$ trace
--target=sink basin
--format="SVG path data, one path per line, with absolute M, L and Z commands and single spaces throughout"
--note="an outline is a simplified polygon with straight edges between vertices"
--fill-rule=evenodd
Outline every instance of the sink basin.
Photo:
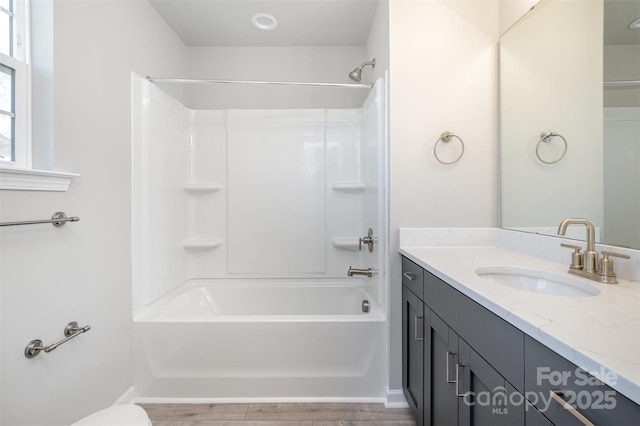
M 490 266 L 476 269 L 476 274 L 481 277 L 486 279 L 492 283 L 516 289 L 548 295 L 557 296 L 580 297 L 588 297 L 600 295 L 600 291 L 595 285 L 591 284 L 584 280 L 547 271 L 526 268 L 503 266 Z

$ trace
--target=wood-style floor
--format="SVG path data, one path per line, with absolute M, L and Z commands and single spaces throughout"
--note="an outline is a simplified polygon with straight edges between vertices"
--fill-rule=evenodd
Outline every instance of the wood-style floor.
M 355 403 L 290 403 L 244 404 L 140 404 L 147 412 L 154 426 L 415 426 L 416 424 L 407 408 L 385 408 L 383 404 Z

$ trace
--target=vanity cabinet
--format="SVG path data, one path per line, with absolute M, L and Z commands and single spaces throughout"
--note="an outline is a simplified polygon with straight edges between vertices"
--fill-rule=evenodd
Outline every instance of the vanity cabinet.
M 640 406 L 589 375 L 553 351 L 538 342 L 465 295 L 408 259 L 403 258 L 403 386 L 405 395 L 416 416 L 418 426 L 479 425 L 517 425 L 538 426 L 583 424 L 640 425 Z M 567 409 L 550 396 L 552 392 L 575 406 L 575 410 Z M 559 381 L 558 374 L 570 375 L 570 380 Z M 422 287 L 417 284 L 417 280 L 422 280 Z M 584 423 L 578 419 L 582 414 Z
M 403 321 L 402 325 L 403 359 L 402 371 L 403 377 L 403 392 L 413 414 L 417 420 L 418 424 L 422 424 L 423 413 L 424 409 L 424 384 L 423 365 L 424 351 L 423 340 L 424 306 L 423 302 L 405 285 L 403 285 Z
M 425 308 L 425 343 L 424 374 L 425 394 L 424 425 L 458 425 L 458 398 L 456 388 L 456 365 L 458 361 L 458 349 L 459 337 L 447 324 L 428 308 Z
M 561 425 L 582 425 L 587 421 L 593 424 L 630 425 L 640 425 L 640 406 L 597 379 L 529 336 L 525 336 L 525 389 L 531 403 L 537 408 L 542 411 L 552 424 Z M 563 401 L 573 406 L 568 409 L 563 406 Z M 618 379 L 613 375 L 606 380 L 614 381 Z
M 518 392 L 512 384 L 483 357 L 494 359 L 509 366 L 507 370 L 517 368 L 509 356 L 504 356 L 501 348 L 505 343 L 517 338 L 523 351 L 523 338 L 512 326 L 504 327 L 501 320 L 477 311 L 477 304 L 426 271 L 416 272 L 414 263 L 403 259 L 403 387 L 407 401 L 416 415 L 417 424 L 438 426 L 455 425 L 511 425 L 524 424 L 524 414 L 523 397 L 515 400 L 520 403 L 512 407 L 509 403 L 509 396 Z M 407 277 L 423 277 L 419 297 L 405 281 Z M 518 380 L 522 385 L 522 365 L 520 365 Z M 475 340 L 480 349 L 470 344 L 468 340 Z M 409 280 L 415 290 L 415 280 Z M 494 341 L 485 341 L 493 336 Z M 480 333 L 474 337 L 469 333 Z M 423 357 L 416 360 L 421 352 Z M 511 354 L 518 353 L 515 349 Z

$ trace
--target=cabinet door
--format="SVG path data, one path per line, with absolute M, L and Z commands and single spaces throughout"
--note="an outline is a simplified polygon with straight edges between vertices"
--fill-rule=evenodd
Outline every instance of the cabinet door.
M 459 338 L 458 347 L 459 355 L 456 367 L 458 393 L 459 424 L 479 426 L 483 425 L 494 426 L 524 425 L 524 397 L 499 374 L 463 340 Z
M 548 348 L 527 335 L 525 341 L 525 387 L 527 397 L 553 424 L 566 426 L 590 424 L 615 425 L 640 425 L 640 406 Z M 615 377 L 608 377 L 615 380 Z
M 458 424 L 458 400 L 455 387 L 455 368 L 458 358 L 458 335 L 440 318 L 427 307 L 425 307 L 425 381 L 425 397 L 424 420 L 425 425 L 436 426 L 454 426 Z
M 424 305 L 421 300 L 405 286 L 403 286 L 403 321 L 402 325 L 403 355 L 403 389 L 405 397 L 416 418 L 418 426 L 423 425 L 424 392 L 423 385 L 423 371 L 424 351 L 423 347 L 424 335 Z
M 541 413 L 530 403 L 526 400 L 525 411 L 525 422 L 526 426 L 553 426 L 553 424 Z

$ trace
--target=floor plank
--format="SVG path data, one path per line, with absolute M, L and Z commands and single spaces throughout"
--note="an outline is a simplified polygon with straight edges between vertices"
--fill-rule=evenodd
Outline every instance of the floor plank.
M 230 421 L 208 420 L 202 420 L 200 421 L 153 421 L 153 426 L 314 426 L 312 421 L 245 421 Z
M 146 410 L 154 426 L 415 426 L 416 424 L 408 408 L 385 408 L 383 404 L 353 403 L 275 403 L 255 404 L 137 404 Z
M 155 423 L 156 420 L 161 421 L 192 421 L 215 420 L 244 420 L 249 406 L 249 404 L 138 404 L 146 411 L 150 419 Z
M 245 420 L 327 420 L 342 421 L 349 420 L 353 421 L 376 420 L 412 420 L 412 416 L 408 409 L 386 409 L 383 404 L 349 403 L 287 403 L 283 404 L 250 404 Z
M 312 426 L 416 426 L 416 422 L 413 420 L 387 420 L 379 421 L 375 420 L 365 421 L 351 421 L 347 420 L 345 421 L 313 421 Z

